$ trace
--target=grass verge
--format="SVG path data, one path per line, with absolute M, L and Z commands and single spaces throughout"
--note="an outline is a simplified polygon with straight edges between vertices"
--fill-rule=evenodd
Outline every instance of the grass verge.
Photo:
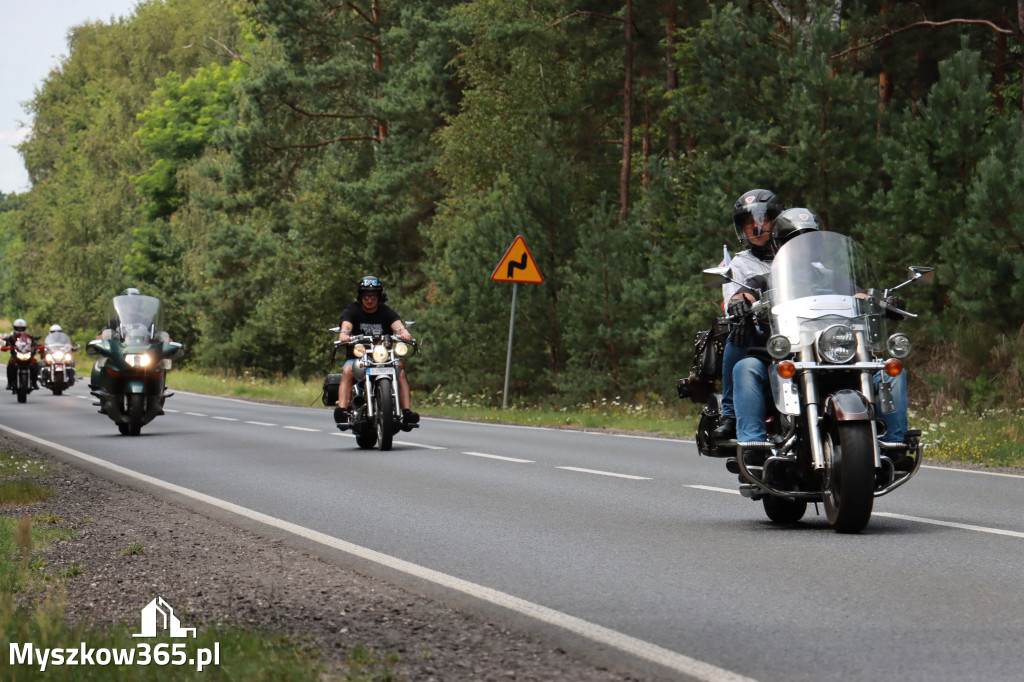
M 45 462 L 9 453 L 0 453 L 0 508 L 25 508 L 19 519 L 8 514 L 0 516 L 0 631 L 4 662 L 2 680 L 243 680 L 264 681 L 289 680 L 314 682 L 335 679 L 357 682 L 386 682 L 400 679 L 393 671 L 398 655 L 382 656 L 362 645 L 354 647 L 340 668 L 326 664 L 320 653 L 287 636 L 248 631 L 244 628 L 219 625 L 198 629 L 195 639 L 135 638 L 137 624 L 103 628 L 69 624 L 64 617 L 64 583 L 86 572 L 78 561 L 57 575 L 46 571 L 45 550 L 56 541 L 73 537 L 76 532 L 66 520 L 52 514 L 28 515 L 31 507 L 54 495 L 43 483 L 50 473 Z M 128 549 L 134 554 L 145 553 L 141 544 Z M 68 657 L 74 650 L 75 663 Z M 199 662 L 207 663 L 202 671 Z
M 700 407 L 688 401 L 651 399 L 635 404 L 619 399 L 600 399 L 570 407 L 557 407 L 515 404 L 506 410 L 493 405 L 495 398 L 486 396 L 466 396 L 438 390 L 427 394 L 413 393 L 414 409 L 428 416 L 487 422 L 556 427 L 570 427 L 644 432 L 676 437 L 692 437 L 696 431 Z M 926 457 L 943 462 L 972 464 L 987 467 L 1024 468 L 1024 410 L 988 410 L 982 413 L 950 409 L 940 412 L 912 409 L 909 415 L 911 428 L 922 428 L 926 445 Z M 252 376 L 209 375 L 178 371 L 171 375 L 170 382 L 174 387 L 194 392 L 268 400 L 303 406 L 320 406 L 321 381 L 290 378 L 275 380 Z

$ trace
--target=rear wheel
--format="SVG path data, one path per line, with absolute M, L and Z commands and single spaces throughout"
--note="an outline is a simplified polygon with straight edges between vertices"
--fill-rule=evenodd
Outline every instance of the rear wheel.
M 779 497 L 772 495 L 768 495 L 763 498 L 763 506 L 767 516 L 774 522 L 782 524 L 790 524 L 798 522 L 805 514 L 807 504 L 805 500 L 801 500 Z
M 394 412 L 391 379 L 381 379 L 376 382 L 374 399 L 375 407 L 375 419 L 377 435 L 377 446 L 381 451 L 386 451 L 392 448 L 393 435 L 395 431 L 394 426 Z
M 834 423 L 822 440 L 826 464 L 823 483 L 823 501 L 828 521 L 835 531 L 842 533 L 858 533 L 868 524 L 872 512 L 874 496 L 874 478 L 873 438 L 870 423 L 865 421 Z

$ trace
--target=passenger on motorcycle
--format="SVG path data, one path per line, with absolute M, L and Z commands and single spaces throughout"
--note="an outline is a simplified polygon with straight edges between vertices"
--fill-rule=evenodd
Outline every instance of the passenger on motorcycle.
M 751 442 L 768 440 L 765 421 L 769 387 L 768 367 L 766 361 L 755 357 L 747 357 L 738 361 L 733 370 L 734 401 L 737 418 L 736 439 L 740 442 Z M 908 429 L 907 411 L 908 407 L 906 371 L 895 377 L 876 373 L 874 377 L 875 387 L 883 380 L 890 384 L 895 411 L 886 415 L 879 410 L 886 425 L 886 433 L 879 439 L 888 442 L 902 442 Z M 782 213 L 773 224 L 770 241 L 773 251 L 777 252 L 786 242 L 803 233 L 819 229 L 817 217 L 806 208 L 792 208 Z M 807 254 L 808 277 L 829 282 L 831 288 L 843 288 L 842 283 L 828 277 L 829 272 L 816 260 L 814 254 Z M 761 465 L 765 456 L 765 450 L 744 450 L 744 460 L 749 465 Z M 767 289 L 767 278 L 756 277 L 745 291 L 755 298 L 759 296 L 757 289 Z M 886 301 L 887 306 L 902 309 L 904 304 L 899 297 L 891 296 Z M 896 462 L 897 469 L 913 464 L 913 458 L 904 456 Z M 745 324 L 752 334 L 759 333 L 749 312 Z M 891 319 L 900 319 L 896 313 L 890 313 Z M 848 292 L 856 296 L 863 296 L 863 292 Z M 758 339 L 762 344 L 765 340 L 762 334 Z
M 371 274 L 359 279 L 356 300 L 345 308 L 341 316 L 339 341 L 348 344 L 352 333 L 370 335 L 396 334 L 404 341 L 411 341 L 412 337 L 399 316 L 393 309 L 385 304 L 388 298 L 379 279 Z M 349 423 L 350 416 L 348 408 L 354 379 L 352 366 L 355 361 L 352 345 L 346 345 L 346 358 L 339 387 L 338 405 L 333 416 L 338 424 Z M 398 387 L 399 403 L 405 424 L 419 423 L 419 415 L 411 410 L 411 395 L 404 368 L 398 375 Z
M 774 192 L 764 189 L 754 189 L 743 194 L 734 204 L 733 219 L 737 237 L 746 250 L 739 252 L 729 263 L 733 279 L 743 284 L 758 276 L 766 277 L 770 271 L 774 254 L 769 243 L 771 228 L 774 220 L 784 209 L 784 205 Z M 713 439 L 730 439 L 736 437 L 736 415 L 734 403 L 733 369 L 738 362 L 747 356 L 747 350 L 753 341 L 745 327 L 734 327 L 726 342 L 722 363 L 722 406 L 718 427 L 713 433 Z M 723 285 L 723 307 L 729 315 L 741 318 L 750 310 L 750 305 L 755 299 L 751 293 L 741 291 L 741 285 L 731 282 Z
M 11 352 L 12 358 L 14 354 L 15 345 L 18 340 L 27 340 L 34 345 L 37 338 L 27 333 L 27 324 L 24 319 L 18 318 L 13 322 L 13 331 L 2 337 L 3 341 L 2 350 Z M 10 361 L 7 364 L 7 390 L 11 390 L 15 382 L 15 372 L 16 368 L 14 362 Z M 38 389 L 38 385 L 37 381 L 39 370 L 38 361 L 33 353 L 31 369 L 32 383 L 32 389 Z

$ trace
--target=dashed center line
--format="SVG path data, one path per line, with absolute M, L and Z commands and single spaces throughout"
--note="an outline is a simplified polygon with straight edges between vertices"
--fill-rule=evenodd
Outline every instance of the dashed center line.
M 491 459 L 515 463 L 535 463 L 531 460 L 494 455 L 485 453 L 473 452 L 463 452 L 462 454 L 471 456 Z
M 318 429 L 309 428 L 296 426 L 284 426 L 283 428 L 291 430 L 306 432 L 320 432 L 320 430 Z
M 186 412 L 183 414 L 190 416 L 203 417 L 207 417 L 208 415 L 202 413 L 190 412 Z
M 562 466 L 556 468 L 564 470 L 605 476 L 614 477 L 632 480 L 652 480 L 652 478 L 618 473 L 575 467 Z
M 225 417 L 221 416 L 213 416 L 212 419 L 217 420 L 232 422 L 236 422 L 240 420 L 236 418 Z
M 269 423 L 257 421 L 245 421 L 244 423 L 253 425 L 266 426 L 272 427 L 278 425 L 274 423 Z

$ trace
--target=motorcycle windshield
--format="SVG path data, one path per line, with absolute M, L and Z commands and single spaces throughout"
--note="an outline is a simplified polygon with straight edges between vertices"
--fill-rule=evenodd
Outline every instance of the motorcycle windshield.
M 110 326 L 119 336 L 123 343 L 131 345 L 148 345 L 157 340 L 157 335 L 162 329 L 163 322 L 162 305 L 160 299 L 154 297 L 139 295 L 125 295 L 112 298 Z
M 770 277 L 771 333 L 785 335 L 795 350 L 813 343 L 817 333 L 835 324 L 844 324 L 858 331 L 871 331 L 869 338 L 876 339 L 885 331 L 878 328 L 884 320 L 866 297 L 868 287 L 876 281 L 862 247 L 847 237 L 834 232 L 814 231 L 797 236 L 785 244 L 775 256 Z
M 49 349 L 70 350 L 72 346 L 71 338 L 64 332 L 50 332 L 44 340 L 44 345 Z

